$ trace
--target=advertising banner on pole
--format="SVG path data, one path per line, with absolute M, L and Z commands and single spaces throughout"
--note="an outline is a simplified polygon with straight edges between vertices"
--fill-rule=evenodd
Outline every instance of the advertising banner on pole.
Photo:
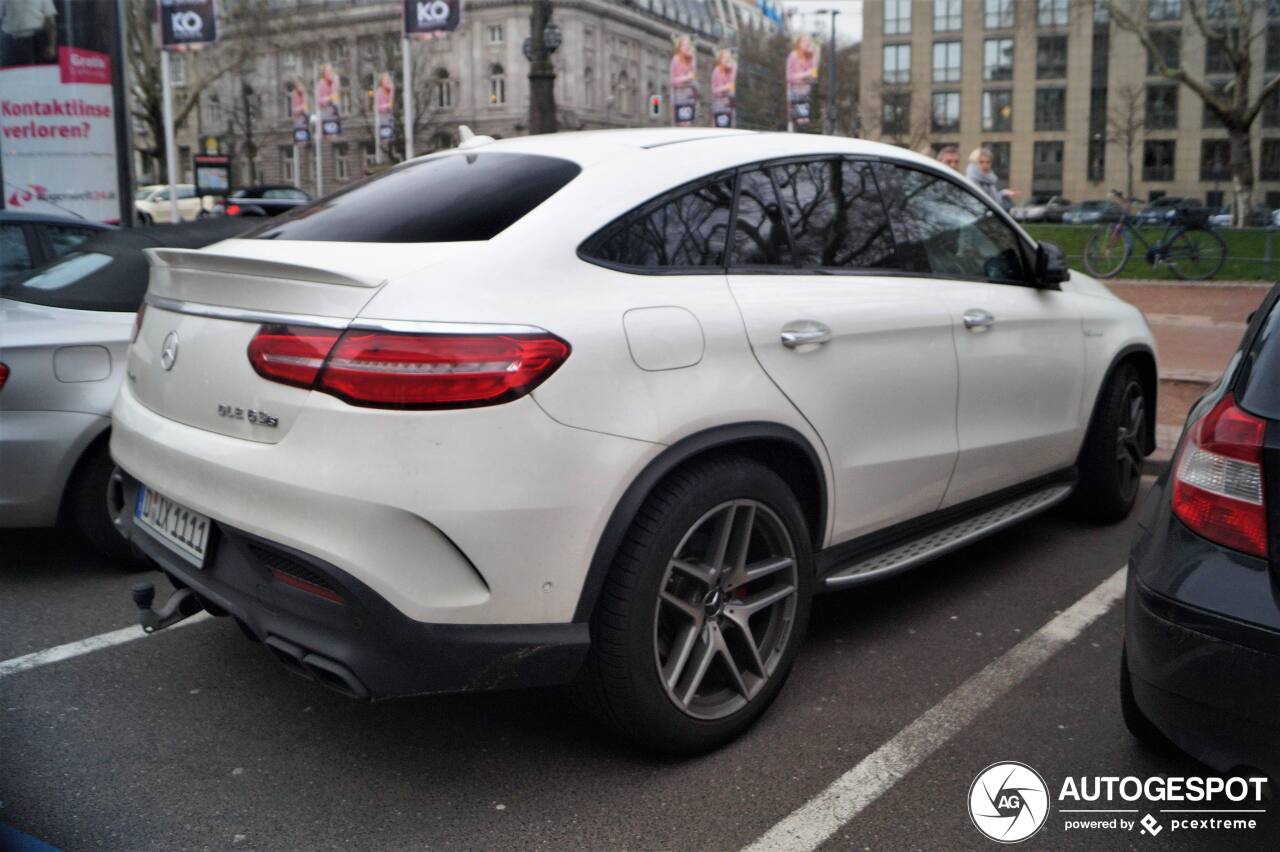
M 226 196 L 230 186 L 230 158 L 224 155 L 196 154 L 193 159 L 193 169 L 197 196 Z
M 406 37 L 415 38 L 428 38 L 456 31 L 462 23 L 462 0 L 403 0 L 403 32 Z
M 336 136 L 342 133 L 340 109 L 341 96 L 339 79 L 329 63 L 325 63 L 316 82 L 315 91 L 315 103 L 317 112 L 320 117 L 321 131 L 324 136 Z
M 697 102 L 698 98 L 697 83 L 696 53 L 690 35 L 680 34 L 673 37 L 673 55 L 670 66 L 670 84 L 672 96 L 672 111 L 674 123 L 678 126 L 692 125 L 696 119 Z
M 116 87 L 125 84 L 113 75 L 111 49 L 118 36 L 115 4 L 49 0 L 14 3 L 4 0 L 0 5 L 0 164 L 3 181 L 2 209 L 79 216 L 96 221 L 117 222 L 122 214 L 118 158 L 127 154 L 118 148 L 117 121 L 127 120 L 116 112 Z
M 307 145 L 311 140 L 309 121 L 309 108 L 306 88 L 300 78 L 296 77 L 290 82 L 290 98 L 294 145 Z
M 810 122 L 812 114 L 812 90 L 818 75 L 819 61 L 819 50 L 809 35 L 802 33 L 796 37 L 792 50 L 787 57 L 786 72 L 788 115 L 791 122 L 798 126 L 806 125 Z
M 162 44 L 165 49 L 181 49 L 185 47 L 212 43 L 217 40 L 217 18 L 214 0 L 159 0 L 158 7 Z
M 721 48 L 718 52 L 715 66 L 712 71 L 711 82 L 711 105 L 713 126 L 720 128 L 734 127 L 735 117 L 735 102 L 737 67 L 737 50 L 729 48 Z
M 375 89 L 374 96 L 377 131 L 377 138 L 380 143 L 394 140 L 395 131 L 394 105 L 395 93 L 395 86 L 390 72 L 384 72 L 379 75 L 378 84 Z

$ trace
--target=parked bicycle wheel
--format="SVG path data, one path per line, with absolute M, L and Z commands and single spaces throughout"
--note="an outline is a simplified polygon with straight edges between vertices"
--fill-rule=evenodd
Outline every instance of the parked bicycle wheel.
M 1101 278 L 1111 278 L 1122 269 L 1132 253 L 1132 237 L 1126 228 L 1117 228 L 1113 223 L 1095 227 L 1085 247 L 1083 258 L 1085 266 L 1092 275 Z
M 1214 277 L 1225 262 L 1227 250 L 1224 239 L 1212 229 L 1190 228 L 1175 236 L 1168 244 L 1164 256 L 1164 260 L 1177 277 L 1186 280 L 1204 280 Z

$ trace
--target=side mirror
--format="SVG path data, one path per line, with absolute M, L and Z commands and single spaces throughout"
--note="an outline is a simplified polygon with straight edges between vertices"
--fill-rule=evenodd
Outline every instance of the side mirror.
M 1042 240 L 1038 245 L 1036 256 L 1036 279 L 1043 284 L 1056 284 L 1068 280 L 1070 276 L 1066 255 L 1060 247 L 1053 243 Z

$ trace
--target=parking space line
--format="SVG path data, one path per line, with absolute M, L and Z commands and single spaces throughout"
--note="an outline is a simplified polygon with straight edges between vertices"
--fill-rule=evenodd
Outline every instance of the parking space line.
M 0 678 L 68 659 L 102 649 L 127 643 L 147 636 L 140 625 L 134 625 L 28 654 L 0 662 Z M 203 621 L 211 617 L 207 612 L 201 612 L 165 629 L 169 630 Z
M 891 738 L 816 796 L 784 818 L 743 851 L 748 852 L 811 852 L 901 780 L 1061 649 L 1075 639 L 1124 596 L 1126 570 L 1124 566 L 1083 597 L 969 679 Z M 999 755 L 1013 760 L 1017 756 Z

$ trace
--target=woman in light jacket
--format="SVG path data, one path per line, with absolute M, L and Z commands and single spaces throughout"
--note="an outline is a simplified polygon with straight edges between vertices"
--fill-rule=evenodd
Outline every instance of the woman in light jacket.
M 1015 194 L 1012 190 L 1002 190 L 998 188 L 999 178 L 993 168 L 993 154 L 988 148 L 978 148 L 973 150 L 969 157 L 969 164 L 966 170 L 966 177 L 978 187 L 981 191 L 1003 207 L 1008 207 L 1010 197 Z

